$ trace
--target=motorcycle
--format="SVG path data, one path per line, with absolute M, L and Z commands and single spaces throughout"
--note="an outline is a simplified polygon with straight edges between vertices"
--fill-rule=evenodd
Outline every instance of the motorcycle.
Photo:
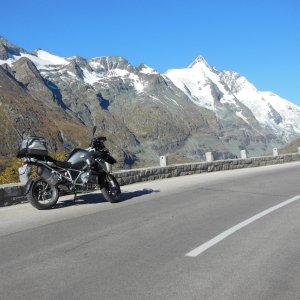
M 49 156 L 46 140 L 43 137 L 33 136 L 24 137 L 16 157 L 22 158 L 23 165 L 19 170 L 20 177 L 26 178 L 25 193 L 29 202 L 37 209 L 42 210 L 53 208 L 56 204 L 62 192 L 70 193 L 74 193 L 74 202 L 78 193 L 92 192 L 99 188 L 105 199 L 113 204 L 120 200 L 121 191 L 120 186 L 116 179 L 110 172 L 109 166 L 116 162 L 104 144 L 106 138 L 102 136 L 94 137 L 96 127 L 93 128 L 93 137 L 89 148 L 85 149 L 81 149 L 77 148 L 72 150 L 65 161 L 56 160 Z M 31 165 L 37 166 L 37 171 L 38 177 L 32 179 L 31 172 Z

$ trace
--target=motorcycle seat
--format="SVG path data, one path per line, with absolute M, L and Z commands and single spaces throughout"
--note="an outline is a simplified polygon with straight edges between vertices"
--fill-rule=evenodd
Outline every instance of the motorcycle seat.
M 69 168 L 73 165 L 69 162 L 65 161 L 61 161 L 55 160 L 54 162 L 58 167 L 65 168 Z

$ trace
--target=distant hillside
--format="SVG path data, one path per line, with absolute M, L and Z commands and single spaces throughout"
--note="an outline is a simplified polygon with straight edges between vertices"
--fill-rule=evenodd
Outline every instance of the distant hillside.
M 282 148 L 280 148 L 279 153 L 285 154 L 290 153 L 297 153 L 298 151 L 298 147 L 300 147 L 300 139 L 296 139 L 286 146 Z

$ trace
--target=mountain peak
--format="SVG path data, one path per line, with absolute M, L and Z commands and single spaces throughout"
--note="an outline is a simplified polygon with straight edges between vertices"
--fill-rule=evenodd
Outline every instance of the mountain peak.
M 159 74 L 156 70 L 150 67 L 145 64 L 141 64 L 138 68 L 139 71 L 144 74 L 151 75 L 155 74 Z
M 210 67 L 210 66 L 207 62 L 203 56 L 199 55 L 192 63 L 193 64 L 190 64 L 188 68 L 196 68 L 200 66 Z
M 26 53 L 26 51 L 22 48 L 19 47 L 15 45 L 6 39 L 2 36 L 0 34 L 0 45 L 2 49 L 2 59 L 8 59 L 9 55 L 20 55 L 20 53 Z M 7 55 L 4 55 L 5 54 Z
M 120 56 L 99 56 L 101 57 L 96 57 L 89 60 L 90 64 L 91 62 L 94 68 L 101 72 L 101 70 L 104 71 L 109 71 L 117 69 L 132 71 L 134 68 L 126 59 Z

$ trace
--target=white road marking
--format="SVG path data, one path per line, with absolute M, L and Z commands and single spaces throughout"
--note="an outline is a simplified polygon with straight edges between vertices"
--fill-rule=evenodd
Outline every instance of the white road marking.
M 300 195 L 298 195 L 286 201 L 285 201 L 278 204 L 257 214 L 250 218 L 232 227 L 218 235 L 212 239 L 203 244 L 186 254 L 185 256 L 191 257 L 195 257 L 199 255 L 211 247 L 223 240 L 237 231 L 257 220 L 263 217 L 272 212 L 292 203 L 300 199 Z

